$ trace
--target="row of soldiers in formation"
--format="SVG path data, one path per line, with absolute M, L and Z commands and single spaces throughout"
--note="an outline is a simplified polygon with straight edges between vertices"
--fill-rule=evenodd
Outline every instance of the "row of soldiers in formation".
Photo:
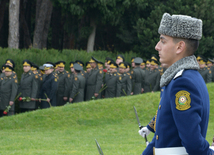
M 108 98 L 133 95 L 149 92 L 160 91 L 160 78 L 166 69 L 158 65 L 158 58 L 154 54 L 150 59 L 145 62 L 139 57 L 131 57 L 131 64 L 125 61 L 123 55 L 118 55 L 115 61 L 108 57 L 105 60 L 105 64 L 93 57 L 92 56 L 90 61 L 86 63 L 86 71 L 83 70 L 84 64 L 82 61 L 78 60 L 74 62 L 70 62 L 70 69 L 71 73 L 65 70 L 65 61 L 59 61 L 55 63 L 47 62 L 39 67 L 28 60 L 23 60 L 23 73 L 20 82 L 18 83 L 17 75 L 14 71 L 15 65 L 14 61 L 8 58 L 2 68 L 2 73 L 0 76 L 0 116 L 4 116 L 4 112 L 8 106 L 12 107 L 8 111 L 7 115 L 13 115 L 15 110 L 14 105 L 14 101 L 18 95 L 19 97 L 19 106 L 21 112 L 31 111 L 40 108 L 47 108 L 51 106 L 61 106 L 66 104 L 67 102 L 72 103 L 86 101 L 94 99 Z M 207 63 L 202 56 L 198 56 L 197 59 L 201 69 L 199 71 L 206 82 L 212 82 L 213 67 L 213 60 L 208 59 Z

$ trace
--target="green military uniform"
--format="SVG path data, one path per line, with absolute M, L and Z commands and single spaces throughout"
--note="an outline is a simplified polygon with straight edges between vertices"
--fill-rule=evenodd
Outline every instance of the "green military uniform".
M 68 71 L 64 70 L 63 72 L 57 72 L 57 74 L 59 78 L 58 82 L 57 97 L 57 106 L 60 106 L 65 104 L 67 102 L 63 100 L 63 97 L 67 97 L 69 93 L 69 81 L 70 75 Z
M 153 70 L 146 70 L 145 73 L 146 74 L 145 79 L 145 83 L 144 92 L 147 93 L 145 92 L 149 92 L 153 91 L 153 92 L 161 90 L 160 89 L 160 80 L 161 76 L 159 71 L 157 70 L 159 69 L 155 69 Z
M 10 112 L 9 110 L 8 115 L 13 115 L 15 110 L 15 106 L 15 102 L 14 101 L 17 93 L 18 88 L 18 84 L 17 77 L 13 75 L 12 75 L 8 77 L 5 76 L 0 78 L 0 107 L 1 115 L 0 115 L 1 117 L 4 110 L 5 110 L 8 105 L 9 107 L 9 102 L 12 101 L 13 101 L 14 103 L 11 107 Z M 11 69 L 10 66 L 7 66 L 6 71 L 8 67 L 10 69 Z
M 107 73 L 105 76 L 105 78 L 104 83 L 106 88 L 105 91 L 105 98 L 107 98 L 120 97 L 121 95 L 122 85 L 121 80 L 122 82 L 122 75 L 116 72 L 114 73 Z M 110 68 L 115 69 L 117 69 L 117 64 L 115 62 L 111 62 Z
M 73 100 L 73 103 L 80 102 L 84 101 L 84 97 L 85 81 L 85 77 L 81 74 L 83 73 L 76 73 L 78 74 L 74 75 L 74 77 L 72 89 L 70 94 L 70 98 L 74 99 Z
M 121 85 L 122 78 L 121 74 L 117 73 L 111 74 L 112 73 L 107 73 L 105 77 L 104 83 L 106 87 L 104 95 L 106 99 L 107 98 L 119 97 L 121 96 L 121 92 L 122 84 Z
M 135 67 L 131 72 L 132 80 L 132 89 L 133 95 L 140 94 L 141 94 L 142 88 L 144 88 L 145 78 L 145 71 L 140 68 L 140 64 L 143 62 L 142 58 L 137 57 L 134 59 Z
M 212 71 L 206 67 L 205 67 L 201 69 L 199 69 L 199 72 L 203 78 L 205 82 L 205 83 L 209 83 L 212 82 Z
M 132 80 L 131 82 L 132 77 L 131 77 L 130 73 L 123 73 L 125 74 L 121 74 L 122 78 L 121 83 L 122 87 L 121 85 L 121 96 L 126 96 L 131 95 L 132 87 Z
M 20 86 L 19 84 L 18 92 L 21 93 L 21 97 L 25 97 L 36 98 L 37 96 L 38 89 L 38 85 L 36 80 L 37 78 L 35 74 L 30 70 L 30 71 L 26 72 L 28 73 L 23 73 L 21 77 Z M 24 101 L 20 101 L 20 108 L 24 110 L 24 111 L 29 110 L 34 110 L 36 107 L 36 102 L 34 101 L 30 101 L 28 102 Z M 23 67 L 25 65 L 29 65 L 29 62 L 31 66 L 31 63 L 28 61 L 24 61 L 23 63 Z
M 133 95 L 140 94 L 141 94 L 142 87 L 143 89 L 144 87 L 145 83 L 144 79 L 145 81 L 145 71 L 140 68 L 140 66 L 136 66 L 131 72 L 132 80 L 132 89 Z
M 214 82 L 214 66 L 211 66 L 210 71 L 211 69 L 212 77 L 212 82 Z
M 98 68 L 98 66 L 97 66 L 91 70 L 87 76 L 86 95 L 86 101 L 90 100 L 94 95 L 95 93 L 99 94 L 100 89 L 101 89 L 103 77 L 103 71 Z M 92 57 L 92 59 L 88 62 L 92 62 L 93 60 L 93 62 L 97 61 L 96 59 Z M 99 98 L 99 97 L 100 96 L 96 97 Z

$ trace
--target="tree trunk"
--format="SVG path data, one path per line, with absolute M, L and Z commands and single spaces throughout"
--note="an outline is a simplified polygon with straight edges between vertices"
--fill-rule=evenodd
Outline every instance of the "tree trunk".
M 52 48 L 57 49 L 61 49 L 61 46 L 60 43 L 61 45 L 62 31 L 63 33 L 62 28 L 61 24 L 62 26 L 61 18 L 62 20 L 61 15 L 61 7 L 57 6 L 53 7 L 52 22 L 51 20 L 52 25 L 51 23 L 52 31 Z
M 91 18 L 90 22 L 90 26 L 93 28 L 91 33 L 88 39 L 87 48 L 87 52 L 90 53 L 88 52 L 93 52 L 94 51 L 94 47 L 96 32 L 96 26 L 95 19 Z
M 0 3 L 0 31 L 2 27 L 4 22 L 4 16 L 7 2 L 9 1 L 7 0 L 2 0 Z
M 17 48 L 18 50 L 19 46 L 19 12 L 20 0 L 10 0 L 9 7 L 9 29 L 8 46 L 10 48 Z
M 35 27 L 33 41 L 33 47 L 36 48 L 43 49 L 41 48 L 46 48 L 48 32 L 50 24 L 51 17 L 52 11 L 52 2 L 49 0 L 42 0 L 41 5 L 39 5 L 37 4 L 41 1 L 39 0 L 37 0 L 36 17 Z
M 28 14 L 30 14 L 30 12 L 27 12 L 28 7 L 27 9 L 26 4 L 27 3 L 31 2 L 30 3 L 32 2 L 30 1 L 26 2 L 23 0 L 21 0 L 20 7 L 20 26 L 22 27 L 20 27 L 22 31 L 20 31 L 20 37 L 24 38 L 23 39 L 22 42 L 24 43 L 20 44 L 24 47 L 22 48 L 29 48 L 31 44 L 31 40 L 29 27 L 27 22 L 26 19 L 25 15 Z M 21 41 L 21 38 L 20 39 Z

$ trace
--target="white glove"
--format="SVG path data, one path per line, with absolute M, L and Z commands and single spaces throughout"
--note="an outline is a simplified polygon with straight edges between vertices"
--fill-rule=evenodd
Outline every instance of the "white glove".
M 214 146 L 210 146 L 209 148 L 213 150 L 211 151 L 214 151 Z
M 151 131 L 146 127 L 144 127 L 138 131 L 140 135 L 144 138 L 146 138 L 144 137 L 149 135 Z

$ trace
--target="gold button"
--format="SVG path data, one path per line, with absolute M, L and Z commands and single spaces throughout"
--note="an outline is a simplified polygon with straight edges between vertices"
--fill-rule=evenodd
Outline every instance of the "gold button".
M 156 135 L 156 140 L 158 140 L 158 135 Z
M 159 105 L 159 109 L 161 109 L 161 105 Z

